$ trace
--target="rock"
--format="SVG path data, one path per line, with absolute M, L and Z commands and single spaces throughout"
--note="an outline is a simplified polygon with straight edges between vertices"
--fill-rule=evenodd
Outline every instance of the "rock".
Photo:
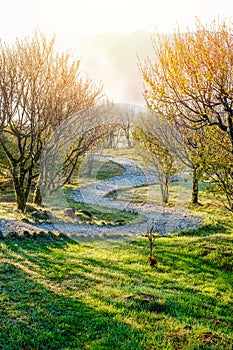
M 70 218 L 72 219 L 76 219 L 75 210 L 72 208 L 67 208 L 65 209 L 64 210 L 64 214 L 65 216 Z
M 55 235 L 52 231 L 48 231 L 47 233 L 47 237 L 52 238 L 52 239 L 57 237 Z
M 37 233 L 35 232 L 32 233 L 32 238 L 35 239 L 37 239 Z
M 44 213 L 44 214 L 47 219 L 46 220 L 46 221 L 50 219 L 52 217 L 52 213 L 49 211 L 46 210 L 42 212 Z
M 67 237 L 64 233 L 60 232 L 59 232 L 57 236 L 58 238 L 63 239 L 67 238 Z
M 23 231 L 23 236 L 26 238 L 30 238 L 31 236 L 30 232 L 26 230 Z
M 38 234 L 39 237 L 43 238 L 47 238 L 47 236 L 45 232 L 44 231 L 40 231 Z
M 18 233 L 15 231 L 10 231 L 7 235 L 7 237 L 13 239 L 17 239 L 18 237 Z
M 22 222 L 26 223 L 30 223 L 30 222 L 27 218 L 23 218 L 22 221 Z
M 33 211 L 31 214 L 31 215 L 35 221 L 45 221 L 49 220 L 49 212 L 40 210 L 38 211 Z
M 79 212 L 91 218 L 92 216 L 92 214 L 86 210 L 82 210 Z
M 39 215 L 39 212 L 35 211 L 33 211 L 32 213 L 31 211 L 31 215 L 34 219 L 38 219 Z

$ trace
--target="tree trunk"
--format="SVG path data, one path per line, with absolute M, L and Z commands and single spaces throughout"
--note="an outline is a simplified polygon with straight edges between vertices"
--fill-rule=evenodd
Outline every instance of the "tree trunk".
M 17 208 L 18 209 L 22 211 L 24 214 L 26 211 L 26 202 L 24 197 L 20 195 L 16 194 Z
M 133 147 L 132 146 L 130 138 L 130 134 L 128 133 L 127 132 L 126 136 L 128 147 L 129 148 Z
M 113 148 L 114 138 L 114 131 L 110 131 L 108 138 L 107 145 L 108 148 Z
M 88 156 L 87 163 L 87 168 L 86 175 L 89 175 L 90 176 L 92 172 L 94 164 L 94 159 L 91 154 L 89 158 Z
M 193 170 L 193 178 L 192 195 L 192 199 L 191 204 L 199 204 L 198 199 L 198 167 L 194 167 Z
M 17 209 L 21 210 L 24 214 L 26 210 L 26 201 L 24 189 L 22 188 L 21 187 L 17 178 L 13 178 L 13 182 L 15 195 L 16 199 L 17 207 Z
M 39 206 L 43 205 L 42 204 L 42 198 L 40 189 L 38 184 L 37 184 L 34 192 L 33 199 L 33 203 Z
M 26 205 L 27 201 L 31 188 L 32 175 L 31 174 L 31 169 L 30 169 L 26 171 L 23 169 L 16 166 L 12 168 L 12 176 L 15 195 L 16 199 L 17 207 L 20 210 L 24 213 L 26 212 Z
M 162 196 L 162 200 L 163 204 L 167 204 L 169 199 L 169 181 L 168 183 L 167 178 L 165 181 L 160 183 L 160 187 Z

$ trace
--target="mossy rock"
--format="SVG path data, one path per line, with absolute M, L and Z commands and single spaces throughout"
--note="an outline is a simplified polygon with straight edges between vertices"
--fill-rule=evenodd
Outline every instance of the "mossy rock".
M 75 211 L 73 208 L 68 208 L 64 209 L 64 214 L 67 218 L 68 217 L 72 219 L 75 219 L 76 218 Z
M 22 218 L 22 222 L 27 223 L 31 224 L 30 223 L 30 220 L 26 218 Z
M 47 211 L 39 210 L 35 210 L 37 211 L 33 211 L 31 214 L 32 218 L 36 221 L 48 221 L 49 219 L 49 213 Z
M 7 235 L 7 238 L 16 239 L 20 238 L 19 237 L 19 236 L 18 232 L 14 231 L 10 231 Z
M 29 231 L 25 230 L 23 232 L 23 236 L 26 238 L 30 238 L 31 237 L 31 233 Z

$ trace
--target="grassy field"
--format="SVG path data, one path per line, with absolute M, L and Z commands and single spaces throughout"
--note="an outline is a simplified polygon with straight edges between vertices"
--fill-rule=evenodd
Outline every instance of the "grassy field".
M 233 229 L 232 214 L 220 207 L 212 204 L 211 200 L 198 209 L 205 219 L 205 225 L 197 230 L 178 233 L 165 237 L 156 239 L 154 252 L 158 261 L 157 267 L 151 268 L 147 262 L 149 251 L 147 237 L 142 237 L 124 241 L 116 238 L 89 240 L 76 242 L 63 238 L 31 239 L 11 240 L 5 239 L 0 242 L 0 349 L 39 349 L 65 349 L 69 350 L 88 349 L 98 350 L 189 349 L 216 349 L 229 350 L 233 348 L 233 317 L 232 313 L 233 305 Z
M 197 349 L 233 350 L 233 214 L 225 209 L 216 194 L 207 192 L 202 183 L 200 196 L 202 205 L 190 209 L 192 213 L 201 216 L 205 222 L 199 229 L 182 232 L 176 232 L 166 237 L 159 237 L 155 239 L 154 253 L 158 264 L 153 268 L 148 264 L 149 244 L 147 237 L 117 238 L 83 238 L 78 241 L 73 241 L 63 236 L 46 235 L 45 237 L 35 236 L 13 239 L 5 238 L 0 240 L 0 349 L 5 350 L 143 350 L 170 350 Z M 0 190 L 4 200 L 0 207 L 0 216 L 9 218 L 20 216 L 12 202 L 9 187 L 1 186 Z M 129 195 L 131 199 L 144 201 L 149 196 L 149 200 L 156 203 L 158 199 L 158 187 L 145 187 L 136 188 L 136 193 L 121 192 L 121 196 Z M 189 184 L 185 182 L 180 190 L 174 182 L 170 201 L 185 200 L 188 194 Z M 96 164 L 92 181 L 103 165 Z M 84 206 L 75 210 L 92 210 Z M 113 213 L 109 213 L 109 220 L 113 218 Z
M 162 197 L 160 188 L 160 184 L 153 184 L 151 185 L 146 185 L 134 187 L 130 187 L 126 189 L 120 189 L 116 191 L 109 192 L 107 196 L 118 200 L 130 200 L 133 202 L 142 202 L 153 203 L 157 205 L 162 205 Z M 191 180 L 186 181 L 182 180 L 177 182 L 171 182 L 169 190 L 169 206 L 177 207 L 188 207 L 191 200 L 192 184 Z

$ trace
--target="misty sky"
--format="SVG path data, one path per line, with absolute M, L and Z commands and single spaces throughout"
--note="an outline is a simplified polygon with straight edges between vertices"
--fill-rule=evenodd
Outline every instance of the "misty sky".
M 218 18 L 228 20 L 233 13 L 233 0 L 227 0 L 148 0 L 46 0 L 1 0 L 0 37 L 9 42 L 13 41 L 16 36 L 21 37 L 31 34 L 35 28 L 39 28 L 48 36 L 56 35 L 58 47 L 62 49 L 71 48 L 79 55 L 94 78 L 103 81 L 106 93 L 117 102 L 133 102 L 144 103 L 139 98 L 141 85 L 136 92 L 133 76 L 135 71 L 135 61 L 130 66 L 130 60 L 138 49 L 137 45 L 141 42 L 141 38 L 135 40 L 136 49 L 131 48 L 127 54 L 127 45 L 130 33 L 137 30 L 143 30 L 150 32 L 172 33 L 177 24 L 182 31 L 194 28 L 195 18 L 199 17 L 204 24 Z M 99 34 L 110 32 L 118 34 L 113 41 L 118 46 L 119 50 L 110 43 L 106 47 L 103 41 L 107 38 Z M 148 46 L 145 42 L 145 54 L 150 53 Z M 135 89 L 130 88 L 130 81 Z M 124 58 L 127 65 L 124 67 Z

